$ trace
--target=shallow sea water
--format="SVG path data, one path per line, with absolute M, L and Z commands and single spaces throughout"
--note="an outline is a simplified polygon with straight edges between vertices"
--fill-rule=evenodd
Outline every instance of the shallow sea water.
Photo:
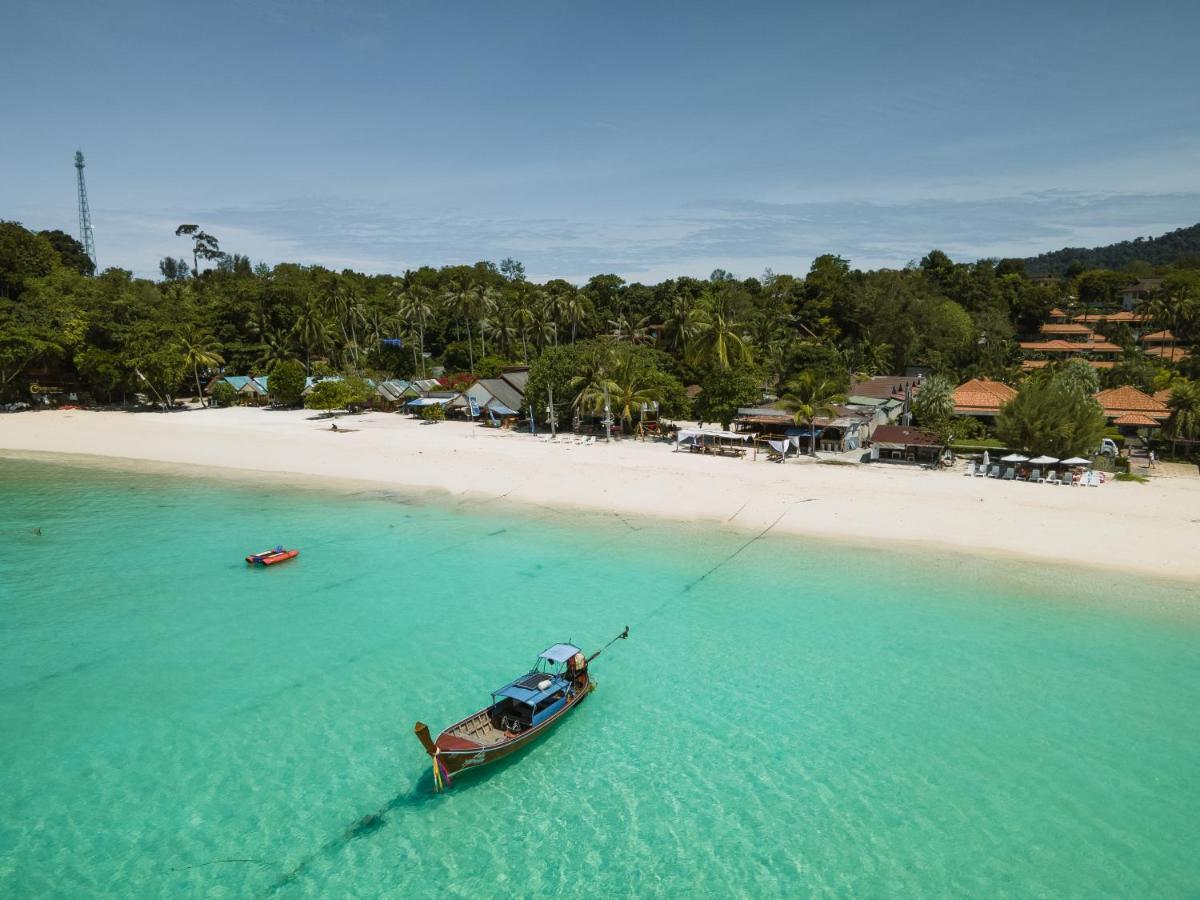
M 0 459 L 0 895 L 15 897 L 502 897 L 565 893 L 594 896 L 924 896 L 1183 897 L 1200 895 L 1200 593 L 1195 586 L 932 553 L 920 556 L 772 536 L 616 517 L 440 504 L 379 491 L 321 491 Z M 427 758 L 411 732 L 417 718 L 437 729 L 484 704 L 489 692 L 524 670 L 546 644 L 568 639 L 594 649 L 629 624 L 633 632 L 593 664 L 599 689 L 549 737 L 514 760 L 460 779 L 448 794 L 434 796 Z M 280 542 L 302 548 L 301 558 L 269 570 L 247 568 L 244 554 Z

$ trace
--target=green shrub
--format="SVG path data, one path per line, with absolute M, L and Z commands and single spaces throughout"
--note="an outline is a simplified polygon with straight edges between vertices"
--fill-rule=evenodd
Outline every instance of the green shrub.
M 300 403 L 306 379 L 304 367 L 296 360 L 286 360 L 277 364 L 271 372 L 268 382 L 271 397 L 276 404 L 282 406 L 294 406 Z
M 221 381 L 213 387 L 211 394 L 211 401 L 214 406 L 225 407 L 236 405 L 239 399 L 237 391 L 227 382 Z
M 1150 480 L 1144 476 L 1127 472 L 1120 472 L 1114 476 L 1114 480 L 1118 481 L 1129 482 L 1146 483 Z
M 429 422 L 440 422 L 445 420 L 445 410 L 442 404 L 433 404 L 423 408 L 421 415 L 422 419 Z

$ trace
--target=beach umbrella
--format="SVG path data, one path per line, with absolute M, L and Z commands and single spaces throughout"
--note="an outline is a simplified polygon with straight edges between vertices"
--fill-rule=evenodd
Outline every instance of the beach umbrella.
M 1013 453 L 1002 457 L 1001 462 L 1011 463 L 1026 462 L 1028 461 L 1028 457 L 1017 453 Z
M 983 455 L 982 463 L 985 469 L 990 466 L 990 460 L 989 453 L 987 449 L 985 449 Z
M 1059 459 L 1045 455 L 1043 455 L 1030 460 L 1031 464 L 1045 465 L 1059 462 Z
M 1065 465 L 1091 465 L 1091 460 L 1080 457 L 1070 457 L 1072 458 L 1065 459 L 1060 462 Z

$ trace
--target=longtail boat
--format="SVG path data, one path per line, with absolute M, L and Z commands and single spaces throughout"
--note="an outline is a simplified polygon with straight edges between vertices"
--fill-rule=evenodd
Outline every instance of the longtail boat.
M 439 791 L 450 785 L 454 774 L 491 763 L 529 745 L 545 734 L 588 696 L 596 686 L 588 671 L 589 664 L 616 640 L 628 638 L 627 626 L 622 633 L 590 656 L 571 643 L 557 643 L 541 652 L 531 670 L 492 693 L 492 702 L 486 707 L 448 727 L 433 740 L 428 725 L 422 722 L 415 723 L 414 732 L 432 759 L 435 788 Z

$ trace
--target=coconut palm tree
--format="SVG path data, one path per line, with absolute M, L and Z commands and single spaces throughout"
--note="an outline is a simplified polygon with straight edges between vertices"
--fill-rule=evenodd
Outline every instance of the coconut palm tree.
M 611 378 L 607 382 L 611 406 L 618 419 L 624 423 L 628 423 L 631 427 L 635 411 L 640 412 L 644 405 L 661 400 L 661 390 L 649 382 L 646 368 L 637 366 L 631 353 L 617 364 Z
M 474 372 L 473 339 L 471 323 L 477 314 L 479 295 L 467 276 L 459 275 L 451 278 L 448 287 L 442 296 L 442 300 L 450 311 L 465 323 L 468 337 L 468 347 L 470 370 Z
M 405 287 L 399 280 L 393 289 L 392 294 L 397 303 L 398 314 L 407 327 L 417 338 L 415 350 L 420 357 L 413 362 L 419 362 L 421 377 L 425 378 L 424 355 L 424 339 L 426 324 L 433 315 L 432 291 L 424 286 L 416 285 Z
M 631 310 L 626 309 L 621 311 L 616 319 L 607 320 L 610 328 L 610 336 L 621 341 L 627 341 L 633 345 L 645 341 L 648 332 L 649 316 L 639 316 Z
M 499 293 L 491 286 L 480 285 L 476 287 L 477 294 L 476 315 L 478 319 L 478 329 L 481 340 L 481 355 L 486 356 L 486 336 L 493 329 L 490 319 L 496 315 L 499 307 Z
M 797 425 L 807 425 L 810 435 L 810 455 L 815 456 L 815 419 L 819 417 L 832 417 L 834 413 L 833 406 L 844 401 L 845 397 L 832 382 L 820 378 L 811 372 L 804 372 L 789 385 L 789 391 L 779 399 L 781 408 L 793 414 L 793 419 Z
M 697 333 L 691 345 L 689 362 L 695 366 L 709 364 L 726 370 L 732 362 L 749 362 L 751 358 L 750 347 L 743 335 L 743 330 L 730 305 L 723 297 L 708 296 L 699 309 L 696 325 Z
M 276 328 L 267 335 L 264 341 L 263 350 L 255 363 L 269 374 L 280 362 L 296 359 L 290 334 Z
M 688 348 L 700 331 L 700 327 L 697 304 L 692 298 L 684 294 L 675 294 L 671 300 L 664 331 L 664 338 L 667 349 L 685 355 Z
M 570 325 L 572 343 L 576 341 L 579 326 L 586 321 L 592 310 L 591 302 L 587 296 L 576 290 L 563 291 L 559 298 L 558 308 L 559 318 L 565 326 Z
M 1200 441 L 1200 382 L 1190 382 L 1176 385 L 1173 389 L 1167 405 L 1171 412 L 1166 425 L 1166 434 L 1175 440 Z
M 293 332 L 305 353 L 306 372 L 311 375 L 311 356 L 314 351 L 323 352 L 327 350 L 330 340 L 329 328 L 318 304 L 311 296 L 294 324 Z
M 610 386 L 611 351 L 607 348 L 596 347 L 581 356 L 579 373 L 571 380 L 570 386 L 575 395 L 573 406 L 578 409 L 597 412 L 603 408 L 605 390 Z
M 186 358 L 186 364 L 193 369 L 198 397 L 202 405 L 206 405 L 200 381 L 199 368 L 211 369 L 224 364 L 224 359 L 220 352 L 220 346 L 211 334 L 188 328 L 178 334 L 177 341 Z

